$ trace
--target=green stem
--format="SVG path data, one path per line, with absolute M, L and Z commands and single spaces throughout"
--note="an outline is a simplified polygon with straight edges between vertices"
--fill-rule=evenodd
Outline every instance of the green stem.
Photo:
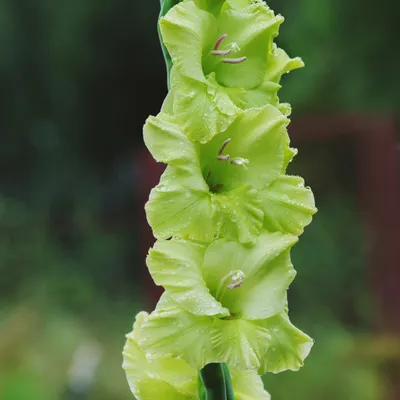
M 170 87 L 170 71 L 172 67 L 172 60 L 168 51 L 164 43 L 163 42 L 160 30 L 160 27 L 158 23 L 158 30 L 159 38 L 161 45 L 166 65 L 167 73 L 167 80 L 168 90 Z M 182 0 L 160 0 L 160 5 L 161 9 L 160 10 L 159 19 L 166 15 L 169 10 L 174 6 L 180 2 Z
M 200 381 L 201 385 L 200 386 L 199 395 L 201 400 L 234 400 L 234 396 L 232 386 L 231 378 L 229 370 L 226 364 L 218 363 L 207 364 L 199 373 Z

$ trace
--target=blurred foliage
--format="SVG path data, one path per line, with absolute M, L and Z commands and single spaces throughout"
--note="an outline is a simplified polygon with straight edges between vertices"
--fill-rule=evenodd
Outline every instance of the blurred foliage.
M 375 112 L 400 112 L 400 77 L 398 73 L 400 66 L 400 54 L 397 50 L 398 16 L 400 12 L 400 4 L 395 0 L 383 0 L 376 4 L 369 3 L 362 0 L 286 0 L 269 0 L 268 4 L 276 11 L 285 16 L 286 21 L 277 42 L 292 55 L 300 55 L 307 66 L 300 72 L 295 71 L 296 77 L 291 77 L 289 85 L 284 82 L 283 98 L 290 100 L 296 112 L 305 111 L 315 113 L 319 111 L 360 111 L 371 110 Z
M 129 330 L 134 315 L 144 304 L 140 282 L 144 270 L 137 246 L 138 191 L 147 171 L 133 169 L 135 154 L 141 150 L 141 126 L 147 116 L 158 112 L 166 90 L 166 75 L 155 24 L 159 11 L 158 1 L 108 0 L 0 0 L 0 274 L 0 398 L 6 400 L 33 399 L 62 399 L 73 353 L 82 342 L 93 339 L 102 347 L 103 355 L 91 397 L 96 400 L 131 398 L 120 364 L 124 334 Z M 376 358 L 362 359 L 353 350 L 359 336 L 370 332 L 374 312 L 367 281 L 363 228 L 356 201 L 354 170 L 351 145 L 345 141 L 321 144 L 295 143 L 301 151 L 290 171 L 307 177 L 307 183 L 315 189 L 320 211 L 294 250 L 293 259 L 299 274 L 289 293 L 294 321 L 317 340 L 315 348 L 301 372 L 267 376 L 266 382 L 275 399 L 355 399 L 378 400 L 381 387 Z M 285 78 L 282 99 L 291 102 L 296 113 L 312 113 L 361 110 L 397 112 L 400 101 L 400 54 L 397 50 L 397 17 L 400 5 L 394 0 L 383 0 L 375 7 L 360 1 L 332 0 L 269 0 L 270 6 L 287 18 L 277 42 L 293 56 L 301 55 L 307 67 Z

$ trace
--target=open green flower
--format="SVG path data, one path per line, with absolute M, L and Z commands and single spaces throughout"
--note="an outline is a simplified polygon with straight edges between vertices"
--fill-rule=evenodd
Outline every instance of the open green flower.
M 148 320 L 148 313 L 142 312 L 137 315 L 133 330 L 127 337 L 127 341 L 124 348 L 123 354 L 124 358 L 123 367 L 126 372 L 128 382 L 132 392 L 138 400 L 152 400 L 156 399 L 175 400 L 198 400 L 198 385 L 199 383 L 197 370 L 182 360 L 166 357 L 152 359 L 147 358 L 144 350 L 139 346 L 138 342 L 142 334 L 141 329 L 142 325 Z M 243 371 L 231 370 L 232 382 L 236 400 L 269 400 L 271 396 L 264 390 L 261 378 L 253 371 Z
M 203 143 L 211 139 L 214 135 L 227 129 L 243 109 L 262 106 L 267 103 L 280 107 L 277 93 L 280 88 L 279 82 L 283 74 L 304 65 L 300 58 L 290 59 L 285 52 L 274 45 L 273 40 L 278 34 L 279 26 L 284 20 L 282 16 L 275 16 L 272 10 L 262 1 L 242 0 L 216 1 L 211 8 L 208 0 L 189 0 L 180 3 L 172 8 L 160 21 L 160 29 L 164 43 L 170 53 L 174 66 L 171 72 L 171 93 L 169 98 L 173 98 L 172 111 L 188 137 Z M 287 110 L 287 106 L 281 108 Z
M 279 110 L 269 104 L 261 108 L 246 110 L 226 131 L 217 135 L 209 142 L 202 144 L 191 141 L 182 131 L 175 118 L 165 113 L 148 119 L 144 128 L 144 136 L 145 142 L 155 159 L 168 164 L 158 186 L 152 190 L 146 209 L 148 220 L 156 237 L 166 239 L 172 236 L 202 241 L 210 241 L 217 237 L 224 237 L 236 239 L 243 243 L 253 242 L 264 226 L 271 231 L 280 231 L 297 235 L 301 234 L 304 227 L 310 223 L 313 215 L 316 211 L 312 192 L 305 187 L 302 178 L 285 175 L 286 167 L 296 152 L 290 148 L 286 127 L 289 121 Z
M 258 237 L 254 246 L 249 247 L 224 239 L 217 240 L 208 245 L 180 240 L 158 241 L 150 252 L 147 261 L 149 269 L 157 285 L 162 285 L 166 290 L 156 309 L 143 326 L 143 333 L 140 344 L 150 354 L 157 355 L 162 354 L 183 359 L 198 369 L 211 362 L 225 362 L 231 367 L 239 369 L 257 369 L 263 373 L 268 371 L 277 372 L 288 369 L 298 369 L 311 348 L 312 340 L 291 325 L 286 314 L 286 292 L 295 275 L 290 259 L 290 248 L 297 241 L 297 237 L 276 232 L 271 234 L 265 232 Z

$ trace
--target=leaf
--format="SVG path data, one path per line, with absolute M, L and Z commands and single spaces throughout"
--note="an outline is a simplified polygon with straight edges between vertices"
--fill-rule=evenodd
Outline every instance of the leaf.
M 204 398 L 207 400 L 228 400 L 227 391 L 226 377 L 225 370 L 220 363 L 210 363 L 205 366 L 199 373 L 201 380 L 201 382 L 204 387 Z

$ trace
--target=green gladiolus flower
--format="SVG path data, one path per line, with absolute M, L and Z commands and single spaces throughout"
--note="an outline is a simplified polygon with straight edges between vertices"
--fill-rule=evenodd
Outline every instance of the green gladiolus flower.
M 158 356 L 162 354 L 183 359 L 198 369 L 211 362 L 226 362 L 231 368 L 276 372 L 288 369 L 296 370 L 301 366 L 312 345 L 311 339 L 291 325 L 286 314 L 286 292 L 296 273 L 290 261 L 290 249 L 297 240 L 296 236 L 265 232 L 258 237 L 254 246 L 248 247 L 226 239 L 222 239 L 206 244 L 180 240 L 158 241 L 149 254 L 147 264 L 156 284 L 163 286 L 166 290 L 155 311 L 144 325 L 140 345 L 151 355 Z
M 273 43 L 283 19 L 260 0 L 161 0 L 160 36 L 169 75 L 170 90 L 158 115 L 147 119 L 144 129 L 144 141 L 155 159 L 167 165 L 158 185 L 152 191 L 146 207 L 147 217 L 157 241 L 147 257 L 147 265 L 156 284 L 166 289 L 152 314 L 140 313 L 124 349 L 124 366 L 132 392 L 139 399 L 204 399 L 208 396 L 235 400 L 270 399 L 258 375 L 299 369 L 311 350 L 313 340 L 294 326 L 288 318 L 287 291 L 296 274 L 290 259 L 290 251 L 316 211 L 312 192 L 300 177 L 287 175 L 285 171 L 297 152 L 290 145 L 287 129 L 290 106 L 279 102 L 278 94 L 282 75 L 304 65 L 299 57 L 292 59 Z
M 142 312 L 137 315 L 133 330 L 127 337 L 127 341 L 123 353 L 124 360 L 123 367 L 125 369 L 128 382 L 132 392 L 138 400 L 153 400 L 157 399 L 174 400 L 198 400 L 198 371 L 182 360 L 176 359 L 169 357 L 163 357 L 155 359 L 148 358 L 145 352 L 138 343 L 142 334 L 142 326 L 148 319 L 148 313 Z M 232 382 L 235 394 L 235 400 L 269 400 L 271 396 L 264 390 L 261 378 L 253 371 L 245 371 L 231 370 Z
M 211 2 L 207 0 L 182 1 L 170 10 L 160 21 L 160 29 L 163 41 L 172 59 L 173 66 L 171 73 L 171 95 L 174 99 L 171 109 L 187 136 L 192 139 L 205 143 L 219 133 L 225 131 L 243 110 L 254 107 L 260 107 L 268 103 L 288 112 L 289 107 L 279 104 L 277 93 L 280 88 L 279 82 L 283 74 L 304 65 L 300 58 L 290 59 L 286 53 L 273 44 L 273 40 L 278 34 L 279 26 L 284 20 L 282 16 L 275 16 L 272 10 L 262 1 L 242 0 L 231 0 Z
M 246 110 L 226 131 L 217 135 L 209 142 L 202 144 L 191 141 L 176 122 L 176 118 L 164 113 L 148 119 L 144 129 L 145 143 L 157 160 L 169 164 L 159 184 L 152 192 L 146 207 L 147 217 L 156 237 L 166 239 L 172 236 L 202 241 L 210 241 L 217 237 L 236 239 L 243 243 L 253 242 L 263 227 L 271 231 L 279 231 L 299 235 L 303 232 L 303 228 L 311 222 L 312 216 L 316 211 L 312 192 L 304 186 L 302 178 L 285 175 L 286 167 L 296 152 L 289 147 L 289 140 L 286 129 L 289 121 L 279 110 L 269 104 L 261 108 Z

